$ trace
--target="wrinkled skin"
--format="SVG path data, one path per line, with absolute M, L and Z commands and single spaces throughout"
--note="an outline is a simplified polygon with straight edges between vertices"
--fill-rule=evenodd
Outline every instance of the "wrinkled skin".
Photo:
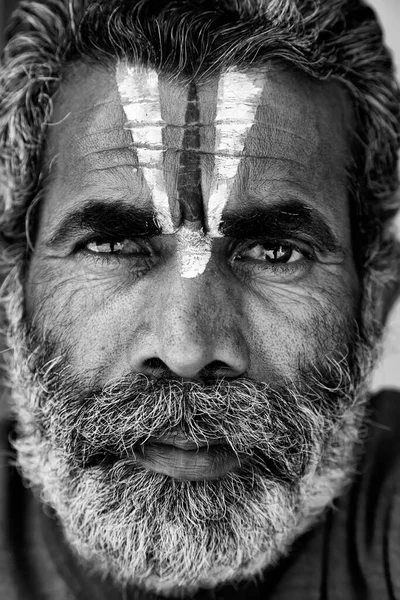
M 67 328 L 73 369 L 79 374 L 102 367 L 104 382 L 132 371 L 153 375 L 153 369 L 146 361 L 157 358 L 176 376 L 197 379 L 203 368 L 219 360 L 219 374 L 234 378 L 244 373 L 256 380 L 265 381 L 271 377 L 295 374 L 299 358 L 305 353 L 308 359 L 319 352 L 330 353 L 340 345 L 342 319 L 356 315 L 359 287 L 351 246 L 346 174 L 349 110 L 342 95 L 334 85 L 321 86 L 291 72 L 268 73 L 256 123 L 248 135 L 246 160 L 230 194 L 224 213 L 262 207 L 294 196 L 319 212 L 338 238 L 343 252 L 320 254 L 307 265 L 300 260 L 277 273 L 261 261 L 231 262 L 236 253 L 228 237 L 214 239 L 211 258 L 204 273 L 192 280 L 180 277 L 174 234 L 156 237 L 151 244 L 155 256 L 148 261 L 131 257 L 121 263 L 89 260 L 97 256 L 85 256 L 73 249 L 79 239 L 69 240 L 56 249 L 46 246 L 60 220 L 87 199 L 101 199 L 110 204 L 120 199 L 142 208 L 152 209 L 151 197 L 137 172 L 130 134 L 124 129 L 125 119 L 113 74 L 79 67 L 63 87 L 55 103 L 54 126 L 49 130 L 48 161 L 56 156 L 52 178 L 44 203 L 37 240 L 27 283 L 28 314 L 34 321 L 37 314 L 40 327 L 62 334 Z M 320 348 L 315 323 L 322 320 L 327 333 Z M 311 248 L 314 240 L 308 235 L 287 240 Z
M 213 171 L 213 161 L 220 158 L 209 143 L 202 142 L 201 180 L 205 197 L 193 201 L 194 174 L 186 170 L 186 187 L 179 188 L 179 161 L 171 161 L 165 183 L 159 170 L 156 189 L 151 188 L 137 141 L 140 129 L 126 118 L 113 71 L 79 66 L 71 69 L 54 102 L 53 123 L 49 130 L 46 158 L 50 173 L 25 286 L 26 320 L 17 324 L 17 363 L 15 393 L 21 424 L 21 438 L 17 445 L 21 469 L 59 514 L 67 539 L 82 557 L 94 562 L 100 572 L 111 572 L 119 583 L 135 584 L 169 596 L 251 576 L 276 561 L 342 489 L 350 474 L 364 400 L 354 366 L 358 361 L 367 372 L 371 367 L 357 343 L 357 326 L 366 318 L 358 310 L 362 292 L 352 250 L 346 171 L 352 117 L 345 95 L 333 84 L 318 84 L 292 71 L 270 67 L 264 74 L 248 72 L 249 82 L 263 81 L 235 176 L 224 181 L 224 166 Z M 222 436 L 238 452 L 250 450 L 242 467 L 236 467 L 224 476 L 201 480 L 199 463 L 193 462 L 193 476 L 175 477 L 178 465 L 161 468 L 158 456 L 145 462 L 132 458 L 132 445 L 146 435 L 160 435 L 178 422 L 195 441 Z M 159 222 L 155 194 L 166 190 L 173 229 L 147 237 L 97 235 L 77 225 L 55 243 L 54 236 L 65 217 L 91 200 L 101 201 L 107 227 L 113 228 L 113 210 L 120 205 L 154 212 L 154 222 Z M 226 192 L 220 226 L 206 229 L 210 215 L 205 190 L 215 182 Z M 177 102 L 163 117 L 167 127 L 185 127 L 173 120 L 184 112 L 178 83 L 170 83 L 169 93 Z M 181 269 L 198 250 L 199 235 L 211 251 L 202 269 Z M 224 228 L 234 215 L 233 223 L 247 215 L 247 234 L 239 243 Z M 251 456 L 252 445 L 279 465 L 283 480 Z M 112 448 L 122 459 L 111 468 L 95 463 L 97 452 Z M 24 346 L 33 351 L 39 343 L 38 377 L 35 381 L 35 362 L 22 358 Z M 215 82 L 201 84 L 211 115 Z M 263 231 L 253 234 L 263 212 Z M 233 123 L 229 162 L 236 141 Z M 193 158 L 197 150 L 188 146 L 185 157 Z M 179 157 L 183 148 L 172 146 L 168 149 Z M 377 340 L 361 340 L 370 350 Z M 217 395 L 216 378 L 225 381 Z M 238 88 L 238 113 L 242 91 Z

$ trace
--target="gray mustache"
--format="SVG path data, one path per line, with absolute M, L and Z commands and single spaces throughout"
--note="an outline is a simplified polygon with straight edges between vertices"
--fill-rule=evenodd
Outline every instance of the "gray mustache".
M 96 389 L 87 389 L 72 379 L 63 379 L 63 386 L 59 385 L 60 378 L 47 385 L 49 398 L 41 408 L 43 429 L 55 439 L 51 440 L 67 453 L 74 468 L 88 468 L 131 460 L 141 445 L 151 437 L 161 437 L 179 430 L 189 439 L 199 444 L 224 439 L 228 448 L 271 477 L 287 482 L 297 481 L 306 471 L 313 456 L 320 448 L 340 414 L 338 398 L 341 394 L 336 382 L 330 390 L 325 378 L 322 392 L 317 392 L 315 387 L 301 390 L 294 386 L 283 385 L 278 388 L 248 379 L 220 380 L 208 383 L 193 382 L 168 379 L 150 380 L 142 374 L 135 375 Z

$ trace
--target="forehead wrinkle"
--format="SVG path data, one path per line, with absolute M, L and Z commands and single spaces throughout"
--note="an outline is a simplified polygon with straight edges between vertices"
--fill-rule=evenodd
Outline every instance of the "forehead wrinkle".
M 297 87 L 304 91 L 306 87 L 299 77 L 299 85 L 289 77 L 292 83 L 288 90 L 284 82 L 269 73 L 258 73 L 259 80 L 263 82 L 261 102 L 271 101 L 268 110 L 271 117 L 267 122 L 258 122 L 258 128 L 254 133 L 252 144 L 247 147 L 244 162 L 253 163 L 249 168 L 255 179 L 262 181 L 272 172 L 281 173 L 286 177 L 306 181 L 310 175 L 305 157 L 312 148 L 316 121 L 312 123 L 313 134 L 309 133 L 304 135 L 301 127 L 304 116 L 299 107 Z M 118 93 L 116 81 L 112 77 L 112 84 L 108 86 L 106 100 L 92 104 L 95 113 L 102 113 L 102 107 L 107 109 L 104 114 L 112 116 L 112 126 L 104 116 L 94 115 L 90 122 L 93 127 L 81 144 L 90 147 L 99 144 L 108 144 L 110 139 L 115 137 L 116 146 L 121 152 L 121 157 L 112 155 L 113 150 L 93 154 L 89 151 L 85 160 L 94 177 L 96 169 L 107 169 L 106 160 L 122 160 L 124 164 L 130 163 L 130 154 L 134 152 L 134 144 L 129 131 L 124 130 L 126 119 Z M 200 148 L 189 146 L 185 149 L 198 154 L 201 158 L 203 195 L 205 191 L 204 181 L 213 171 L 214 158 L 228 159 L 233 147 L 224 152 L 216 144 L 215 137 L 216 103 L 212 100 L 221 78 L 215 77 L 198 85 L 199 110 L 199 130 L 201 139 Z M 177 168 L 178 157 L 183 145 L 179 143 L 169 143 L 169 154 L 172 158 L 172 167 L 164 164 L 165 175 L 173 178 Z M 171 119 L 172 123 L 165 125 L 171 131 L 178 131 L 181 140 L 183 135 L 182 114 L 179 118 Z M 172 101 L 177 91 L 185 97 L 186 91 L 181 84 L 168 87 Z M 250 72 L 242 75 L 243 79 L 251 82 L 255 75 Z M 314 100 L 306 111 L 312 116 L 316 104 Z M 232 188 L 224 197 L 224 201 L 232 200 Z M 96 131 L 96 121 L 98 117 L 103 132 Z M 285 102 L 281 107 L 277 99 L 284 94 Z M 279 89 L 266 92 L 268 83 Z M 75 138 L 82 129 L 79 122 L 76 126 Z M 314 86 L 311 90 L 307 90 L 306 99 L 314 94 Z M 289 110 L 285 108 L 288 96 L 291 97 Z M 125 143 L 129 159 L 123 157 Z M 179 110 L 183 111 L 186 104 L 182 100 Z M 296 143 L 296 153 L 291 150 L 292 143 Z M 237 75 L 231 74 L 231 82 L 235 81 Z M 237 176 L 243 179 L 241 172 L 236 169 Z M 285 120 L 291 116 L 290 126 Z M 117 141 L 119 136 L 123 136 L 123 142 Z M 143 163 L 150 171 L 151 165 Z M 92 164 L 98 158 L 99 165 Z M 134 135 L 135 125 L 131 123 Z M 163 140 L 161 148 L 166 148 Z M 319 152 L 314 147 L 315 155 Z M 253 187 L 260 187 L 257 182 Z M 303 103 L 305 98 L 300 95 Z M 243 159 L 242 152 L 238 155 Z M 265 113 L 262 118 L 268 118 Z M 343 121 L 343 114 L 339 114 Z M 273 112 L 276 118 L 272 119 Z
M 83 115 L 90 113 L 94 114 L 95 111 L 99 111 L 105 107 L 111 107 L 114 109 L 117 103 L 117 95 L 113 92 L 108 99 L 103 101 L 99 102 L 92 103 L 89 107 L 81 108 L 75 108 L 73 112 L 69 112 L 68 118 L 79 118 Z
M 136 159 L 136 152 L 127 134 L 116 126 L 93 132 L 89 132 L 83 127 L 81 135 L 79 130 L 75 130 L 75 138 L 70 142 L 74 143 L 71 149 L 73 151 L 78 149 L 77 159 L 80 159 L 90 155 L 94 156 L 98 155 L 100 158 L 102 154 L 110 153 L 110 158 L 114 161 L 116 156 L 131 156 L 134 163 Z M 67 148 L 70 149 L 70 146 L 67 142 Z
M 139 197 L 150 197 L 150 191 L 144 180 L 142 175 L 128 163 L 127 165 L 119 165 L 102 168 L 95 167 L 85 171 L 84 176 L 80 179 L 79 184 L 82 189 L 88 188 L 93 188 L 97 190 L 96 194 L 101 195 L 103 189 L 105 190 L 107 186 L 112 189 L 119 190 L 128 190 L 132 198 Z
M 306 201 L 315 198 L 315 191 L 309 185 L 307 180 L 300 181 L 297 179 L 286 178 L 284 175 L 276 177 L 265 177 L 259 181 L 255 181 L 241 190 L 241 193 L 246 194 L 247 197 L 253 197 L 257 199 L 265 198 L 266 192 L 273 192 L 277 191 L 290 194 Z
M 126 173 L 124 173 L 125 179 L 129 173 L 130 176 L 130 171 L 132 168 L 132 163 L 119 163 L 118 165 L 114 165 L 103 167 L 95 167 L 90 169 L 86 169 L 85 172 L 88 174 L 95 173 L 93 174 L 104 173 L 108 173 L 112 175 L 119 175 L 121 170 Z
M 122 108 L 118 102 L 118 97 L 114 94 L 108 100 L 101 103 L 91 104 L 85 108 L 71 107 L 74 101 L 71 97 L 76 88 L 74 87 L 70 90 L 65 90 L 68 94 L 67 98 L 64 97 L 61 105 L 55 104 L 55 114 L 52 120 L 57 119 L 57 123 L 53 124 L 52 127 L 70 130 L 72 129 L 84 137 L 99 136 L 113 133 L 121 139 L 129 140 L 129 136 L 123 131 L 124 115 Z M 66 113 L 65 118 L 62 116 Z M 57 117 L 61 117 L 59 121 Z
M 232 198 L 263 198 L 267 202 L 270 195 L 278 191 L 284 194 L 293 191 L 295 195 L 315 202 L 318 197 L 331 199 L 339 194 L 347 197 L 346 178 L 345 172 L 341 172 L 341 176 L 335 176 L 335 170 L 332 166 L 331 172 L 323 181 L 320 174 L 310 174 L 310 167 L 294 162 L 281 160 L 269 162 L 263 160 L 257 161 L 253 159 L 241 164 L 232 192 Z M 256 163 L 262 164 L 261 169 Z
M 81 188 L 74 198 L 74 202 L 69 206 L 69 212 L 80 208 L 81 205 L 90 202 L 103 202 L 106 204 L 112 204 L 118 202 L 128 205 L 132 205 L 141 209 L 151 208 L 151 200 L 150 196 L 145 196 L 138 191 L 124 190 L 121 188 L 115 188 L 106 184 L 100 187 L 93 185 L 88 185 Z
M 104 147 L 122 147 L 126 148 L 133 147 L 132 142 L 128 133 L 122 129 L 120 123 L 109 127 L 88 128 L 84 123 L 80 126 L 77 126 L 74 130 L 80 137 L 79 141 L 83 148 L 87 147 L 91 148 L 95 148 L 99 146 Z
M 112 158 L 123 158 L 128 156 L 132 158 L 131 148 L 124 146 L 111 146 L 113 147 L 94 150 L 89 150 L 85 152 L 81 155 L 80 159 L 89 159 L 97 157 L 101 158 L 107 155 L 111 155 Z
M 315 192 L 310 186 L 310 175 L 308 169 L 302 164 L 294 160 L 276 159 L 272 158 L 268 160 L 264 157 L 257 159 L 247 157 L 240 162 L 236 176 L 231 189 L 229 198 L 231 203 L 237 203 L 240 198 L 245 198 L 248 200 L 253 197 L 266 200 L 268 196 L 278 185 L 282 188 L 284 181 L 295 190 L 304 191 L 306 197 L 315 196 Z
M 95 168 L 102 169 L 120 164 L 131 164 L 133 168 L 136 164 L 134 150 L 129 145 L 129 138 L 118 123 L 110 125 L 102 119 L 97 128 L 92 123 L 88 125 L 88 119 L 83 122 L 76 123 L 70 127 L 63 126 L 50 130 L 46 155 L 50 160 L 52 155 L 58 155 L 57 166 L 57 172 L 60 177 L 65 180 L 69 178 L 78 179 L 84 178 L 85 170 L 91 170 Z
M 277 131 L 288 134 L 289 137 L 294 137 L 299 139 L 311 145 L 311 141 L 309 136 L 304 136 L 299 132 L 294 129 L 296 128 L 290 128 L 286 126 L 279 125 L 279 123 L 271 124 L 273 123 L 263 124 L 259 123 L 259 128 L 264 128 L 272 133 Z
M 315 153 L 318 142 L 309 138 L 304 138 L 303 135 L 290 131 L 286 128 L 275 127 L 274 125 L 260 123 L 257 119 L 250 128 L 244 144 L 243 154 L 243 158 L 264 158 L 267 160 L 283 160 L 294 163 L 306 164 Z M 299 141 L 301 142 L 301 154 L 293 158 L 293 144 Z M 258 110 L 257 112 L 256 119 L 261 115 Z
M 313 168 L 324 161 L 320 157 L 331 153 L 331 149 L 335 146 L 335 152 L 345 155 L 348 148 L 343 148 L 346 126 L 349 120 L 348 107 L 345 101 L 343 90 L 335 82 L 323 83 L 314 81 L 295 70 L 291 73 L 268 72 L 268 81 L 274 85 L 264 85 L 261 102 L 256 117 L 256 122 L 248 137 L 248 152 L 255 155 L 259 149 L 266 154 L 270 153 L 270 139 L 274 139 L 274 154 L 278 148 L 282 150 L 282 156 L 289 157 L 293 152 L 291 147 L 294 140 L 303 142 L 302 147 L 297 146 L 299 153 L 307 164 L 312 162 Z M 328 122 L 326 116 L 327 108 L 331 114 Z M 307 125 L 307 134 L 303 134 L 305 122 Z M 275 136 L 275 132 L 288 134 Z M 315 98 L 319 98 L 321 102 L 315 102 Z M 336 127 L 330 126 L 334 120 Z M 280 101 L 283 95 L 285 102 Z
M 138 165 L 137 159 L 134 153 L 123 149 L 106 149 L 95 151 L 90 151 L 80 156 L 77 156 L 74 160 L 70 162 L 79 178 L 83 182 L 89 173 L 97 171 L 104 171 L 116 169 L 125 166 L 130 168 L 123 173 L 130 180 L 138 180 L 140 177 L 137 169 Z
M 49 145 L 61 154 L 65 151 L 69 152 L 68 162 L 89 150 L 96 150 L 113 147 L 120 148 L 129 145 L 129 135 L 123 130 L 124 114 L 118 99 L 117 88 L 107 72 L 83 64 L 78 66 L 69 67 L 66 80 L 62 82 L 60 89 L 54 101 L 53 121 L 60 123 L 51 127 L 49 131 Z M 69 116 L 64 120 L 65 115 Z
M 246 144 L 246 156 L 242 160 L 238 170 L 237 193 L 252 192 L 263 186 L 264 182 L 268 185 L 271 172 L 286 177 L 310 184 L 315 197 L 325 187 L 325 194 L 329 183 L 336 190 L 345 190 L 346 185 L 345 167 L 348 155 L 347 137 L 343 125 L 346 113 L 342 106 L 338 107 L 337 98 L 331 98 L 337 90 L 331 88 L 317 88 L 316 92 L 322 91 L 321 103 L 316 103 L 313 95 L 313 101 L 307 102 L 314 89 L 308 90 L 306 95 L 298 93 L 298 88 L 291 86 L 284 99 L 289 99 L 289 109 L 283 105 L 281 115 L 278 114 L 276 96 L 286 90 L 266 86 L 263 91 L 263 98 L 266 103 L 266 96 L 272 97 L 271 106 L 257 112 L 256 119 L 265 119 L 272 105 L 271 120 L 277 115 L 280 121 L 279 125 L 267 123 L 263 124 L 255 123 L 250 132 Z M 307 124 L 307 142 L 299 144 L 305 137 L 296 127 L 303 128 Z M 271 140 L 256 131 L 271 131 Z M 261 146 L 265 156 L 254 157 Z M 327 123 L 326 109 L 332 109 L 331 117 Z M 274 135 L 274 132 L 289 132 L 284 137 Z M 304 80 L 299 80 L 299 89 L 304 91 Z M 283 123 L 284 114 L 290 121 L 290 126 Z M 332 127 L 337 121 L 340 126 Z

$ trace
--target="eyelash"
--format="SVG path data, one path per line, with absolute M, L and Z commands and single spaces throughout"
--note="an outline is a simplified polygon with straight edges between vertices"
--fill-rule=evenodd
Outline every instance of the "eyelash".
M 87 246 L 91 243 L 104 244 L 115 244 L 121 241 L 121 239 L 92 237 L 80 242 L 74 249 L 74 253 L 82 253 L 86 259 L 100 266 L 121 265 L 126 264 L 126 258 L 132 258 L 132 254 L 125 254 L 114 252 L 104 253 L 100 252 L 98 253 L 88 250 Z M 148 260 L 152 257 L 153 253 L 149 245 L 142 240 L 134 240 L 140 250 L 137 254 L 139 259 L 139 253 L 141 261 L 146 261 L 146 267 L 136 267 L 139 274 L 146 271 L 148 268 Z M 143 254 L 147 251 L 148 255 Z
M 241 242 L 233 251 L 233 255 L 231 262 L 233 268 L 241 271 L 242 276 L 246 278 L 263 272 L 267 272 L 277 277 L 282 276 L 289 278 L 306 273 L 317 259 L 315 252 L 311 247 L 302 247 L 286 240 L 269 240 L 252 240 L 249 242 Z M 258 245 L 271 249 L 281 246 L 299 252 L 303 258 L 292 263 L 271 263 L 249 259 L 238 260 L 240 253 L 251 249 Z M 96 253 L 87 249 L 88 244 L 93 243 L 101 244 L 110 243 L 116 243 L 122 240 L 115 239 L 95 238 L 92 237 L 79 243 L 75 250 L 84 254 L 87 259 L 93 262 L 97 265 L 104 266 L 116 265 L 121 266 L 126 264 L 126 259 L 132 258 L 132 254 L 106 253 Z M 142 240 L 135 240 L 141 250 L 148 250 L 148 256 L 141 255 L 141 258 L 146 262 L 145 266 L 136 266 L 136 271 L 138 275 L 144 274 L 149 268 L 149 260 L 153 254 L 149 245 Z
M 308 271 L 312 265 L 317 259 L 315 252 L 311 247 L 302 247 L 286 240 L 269 240 L 255 240 L 239 245 L 236 249 L 235 255 L 231 261 L 237 268 L 244 272 L 244 275 L 255 274 L 267 271 L 275 276 L 285 276 L 289 277 L 302 274 Z M 268 249 L 273 249 L 279 246 L 289 248 L 293 251 L 299 252 L 303 258 L 291 263 L 270 263 L 266 261 L 260 261 L 248 259 L 238 260 L 240 252 L 244 252 L 245 250 L 249 250 L 258 245 L 263 246 Z

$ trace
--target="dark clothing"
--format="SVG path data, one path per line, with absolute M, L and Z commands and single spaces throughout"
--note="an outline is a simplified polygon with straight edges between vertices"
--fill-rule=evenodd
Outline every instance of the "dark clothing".
M 266 571 L 264 582 L 256 584 L 241 584 L 236 588 L 225 586 L 213 591 L 198 592 L 196 600 L 215 599 L 328 600 L 400 600 L 400 391 L 384 391 L 372 399 L 371 425 L 364 453 L 359 465 L 358 474 L 348 492 L 336 501 L 318 525 L 296 541 L 288 558 L 283 559 L 277 567 Z M 113 591 L 108 582 L 103 582 L 85 573 L 64 543 L 56 520 L 34 500 L 30 490 L 23 487 L 19 475 L 12 466 L 6 466 L 10 451 L 4 449 L 5 464 L 0 471 L 0 527 L 0 600 L 124 600 L 122 596 Z M 156 597 L 138 592 L 137 599 Z

